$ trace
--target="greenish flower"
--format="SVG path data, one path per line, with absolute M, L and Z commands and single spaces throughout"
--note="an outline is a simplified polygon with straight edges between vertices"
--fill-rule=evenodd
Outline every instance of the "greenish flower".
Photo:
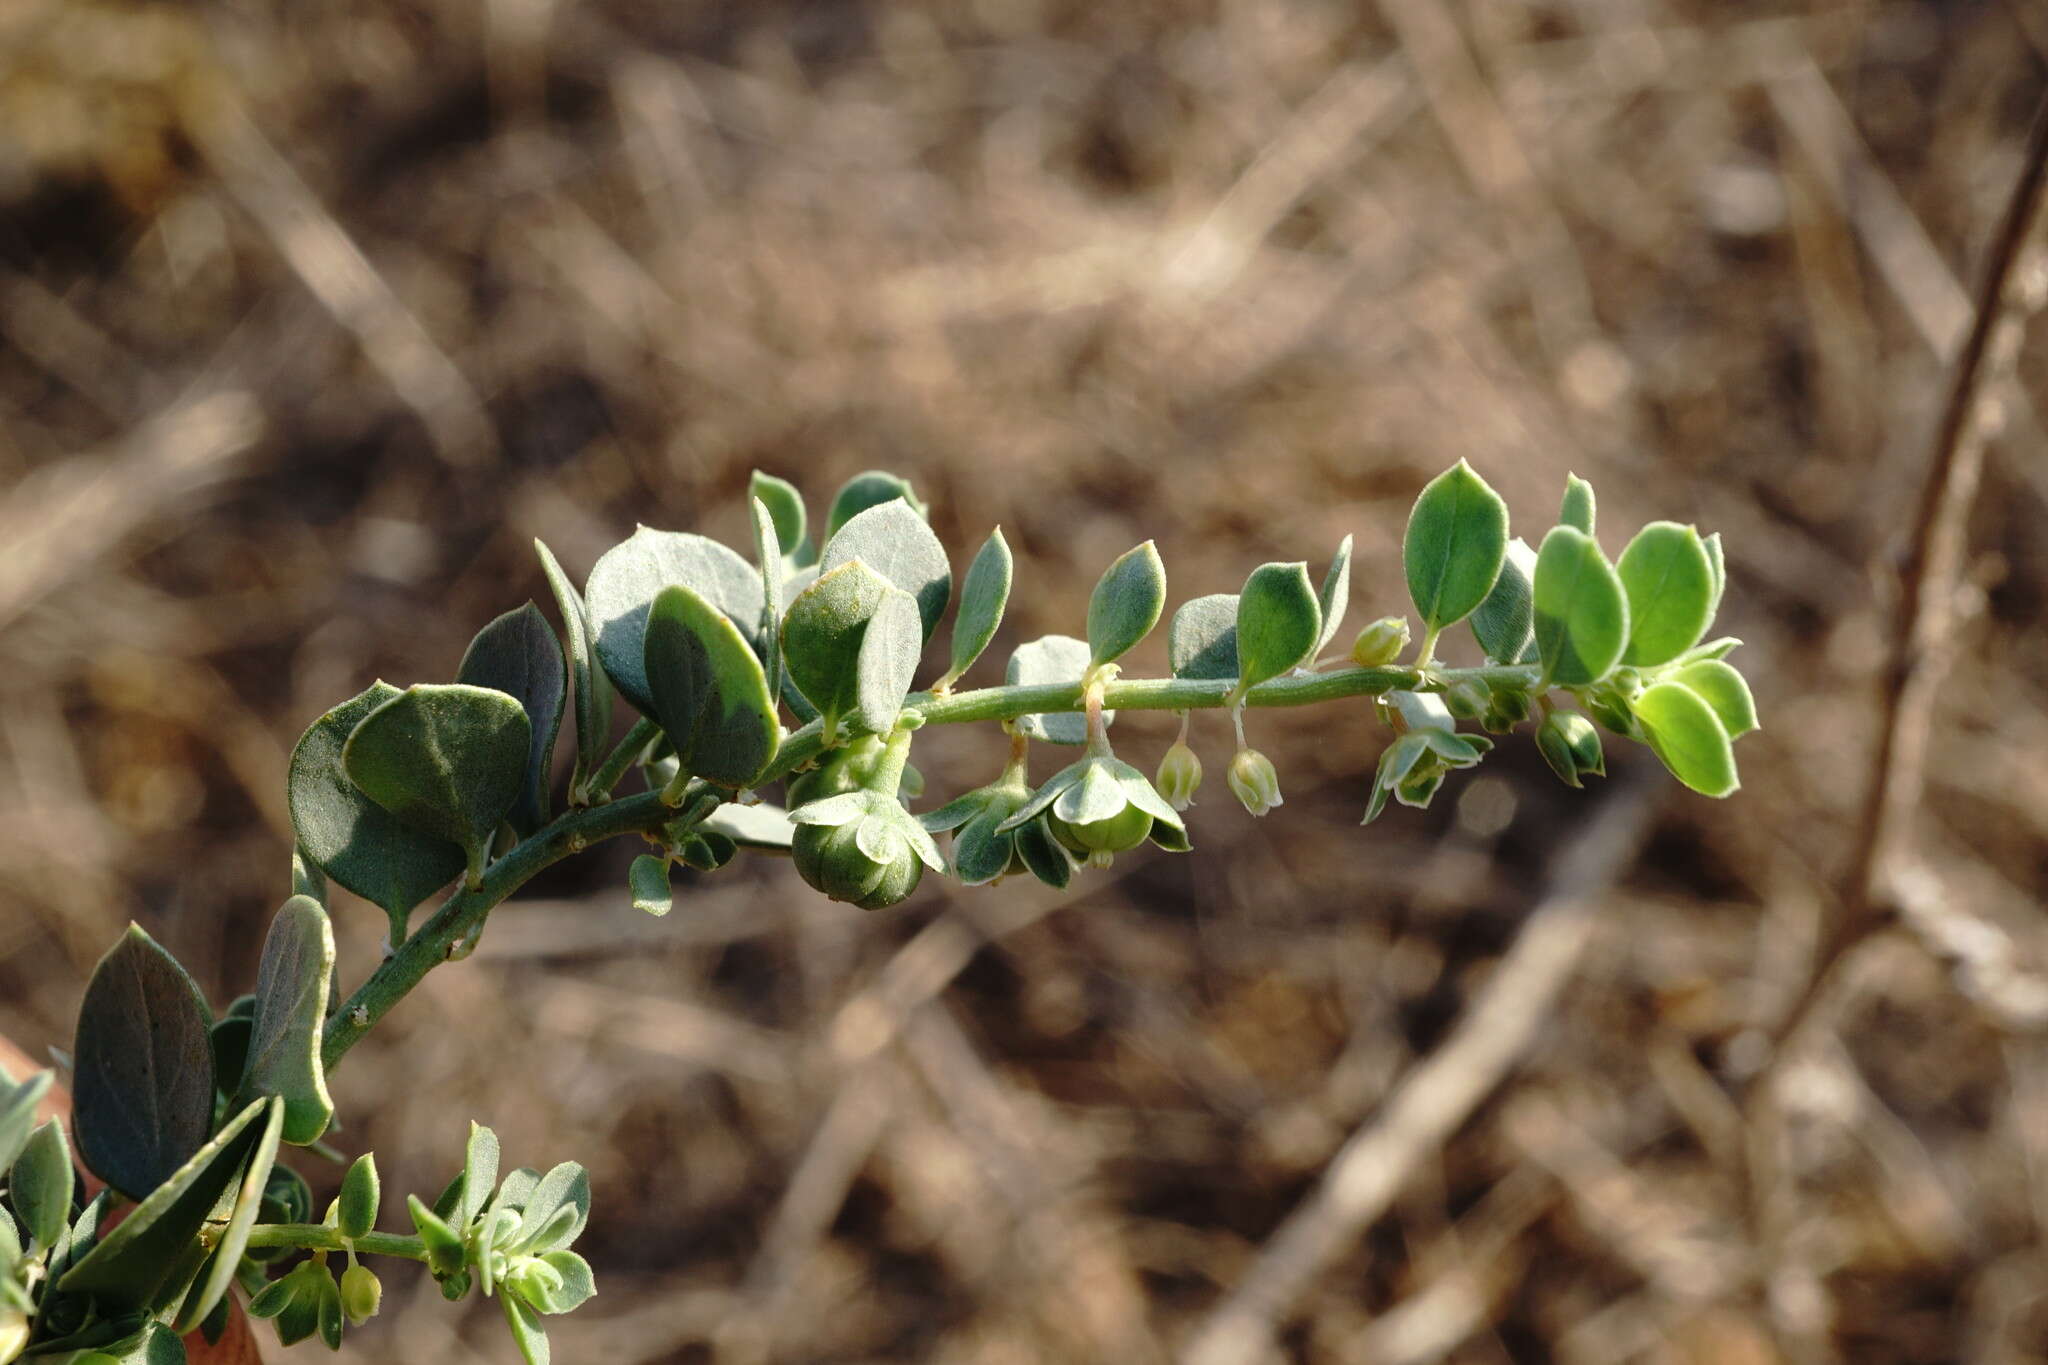
M 793 859 L 803 880 L 830 898 L 849 902 L 865 909 L 880 909 L 900 902 L 916 888 L 925 867 L 943 872 L 946 864 L 928 833 L 892 796 L 861 789 L 813 801 L 790 812 L 790 820 L 798 827 L 792 846 Z
M 1194 803 L 1194 796 L 1204 778 L 1200 759 L 1183 740 L 1177 740 L 1163 755 L 1156 778 L 1156 786 L 1161 796 L 1177 811 L 1184 811 Z
M 1283 803 L 1275 767 L 1265 755 L 1251 748 L 1241 748 L 1234 756 L 1227 773 L 1227 785 L 1252 816 L 1262 816 Z
M 377 1314 L 381 1305 L 382 1285 L 375 1273 L 362 1264 L 352 1264 L 342 1274 L 339 1287 L 342 1309 L 350 1324 L 358 1326 Z
M 1406 649 L 1410 640 L 1410 627 L 1406 617 L 1388 616 L 1372 622 L 1360 631 L 1351 649 L 1351 658 L 1359 667 L 1379 667 L 1394 663 Z
M 1170 851 L 1187 851 L 1189 843 L 1182 820 L 1139 770 L 1112 757 L 1091 754 L 1055 774 L 1025 803 L 996 828 L 998 832 L 1016 829 L 1043 813 L 1053 836 L 1095 866 L 1108 866 L 1115 853 L 1137 847 L 1147 839 Z
M 1433 695 L 1397 691 L 1386 695 L 1387 708 L 1398 720 L 1399 736 L 1381 755 L 1366 813 L 1361 823 L 1370 823 L 1382 813 L 1389 797 L 1411 807 L 1426 808 L 1449 770 L 1475 766 L 1492 747 L 1492 741 L 1482 735 L 1458 733 L 1445 703 Z
M 1011 874 L 1027 871 L 1052 887 L 1064 889 L 1070 882 L 1075 862 L 1066 849 L 1053 837 L 1043 814 L 1013 829 L 1000 827 L 1033 796 L 1019 766 L 1006 773 L 1002 780 L 974 790 L 917 819 L 922 827 L 933 834 L 955 830 L 952 854 L 954 874 L 966 885 L 989 884 Z
M 1540 752 L 1557 776 L 1574 789 L 1583 786 L 1582 778 L 1587 775 L 1605 776 L 1603 750 L 1598 731 L 1586 717 L 1572 712 L 1554 712 L 1538 727 L 1535 738 Z

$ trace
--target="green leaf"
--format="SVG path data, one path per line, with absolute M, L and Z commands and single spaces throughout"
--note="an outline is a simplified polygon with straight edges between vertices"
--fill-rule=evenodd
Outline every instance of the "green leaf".
M 1006 672 L 1006 685 L 1018 686 L 1079 683 L 1090 663 L 1089 645 L 1071 636 L 1049 635 L 1019 646 L 1011 655 Z M 1086 742 L 1086 716 L 1078 710 L 1021 716 L 1013 723 L 1018 732 L 1033 740 L 1077 746 Z M 1114 712 L 1104 712 L 1105 724 L 1114 719 Z
M 1439 630 L 1467 616 L 1485 600 L 1500 572 L 1508 537 L 1508 513 L 1505 503 L 1463 460 L 1425 486 L 1411 512 L 1404 541 L 1404 566 L 1411 596 L 1427 630 Z
M 368 714 L 350 735 L 341 753 L 344 770 L 359 789 L 404 824 L 465 849 L 471 885 L 479 881 L 495 832 L 517 801 L 526 774 L 532 727 L 520 702 L 503 692 L 460 684 L 416 684 Z
M 408 1211 L 426 1249 L 428 1266 L 437 1279 L 444 1279 L 461 1270 L 466 1262 L 467 1252 L 461 1237 L 450 1224 L 429 1208 L 415 1195 L 407 1195 Z M 464 1218 L 460 1224 L 466 1227 L 469 1220 Z
M 507 1293 L 499 1296 L 502 1308 L 512 1333 L 515 1344 L 526 1365 L 550 1365 L 551 1355 L 547 1335 L 539 1320 L 537 1310 L 516 1294 Z
M 549 794 L 553 751 L 564 708 L 568 683 L 564 648 L 538 607 L 532 601 L 495 619 L 472 640 L 457 672 L 456 682 L 503 692 L 521 703 L 531 726 L 531 742 L 521 788 L 508 819 L 522 836 L 537 830 L 550 819 Z
M 1268 563 L 1249 574 L 1238 600 L 1236 641 L 1240 672 L 1236 695 L 1284 673 L 1312 656 L 1322 637 L 1323 622 L 1317 593 L 1310 583 L 1305 562 L 1288 564 Z
M 1192 599 L 1177 609 L 1169 625 L 1168 650 L 1170 669 L 1176 677 L 1203 680 L 1235 680 L 1239 674 L 1237 627 L 1239 600 L 1237 594 L 1213 594 Z
M 28 1236 L 41 1247 L 52 1248 L 68 1227 L 73 1186 L 71 1155 L 60 1121 L 51 1119 L 35 1130 L 11 1166 L 8 1181 L 8 1197 Z
M 232 1098 L 241 1085 L 246 1071 L 253 1026 L 250 1016 L 229 1014 L 216 1019 L 209 1031 L 210 1045 L 214 1056 L 217 1088 L 222 1098 Z
M 556 1250 L 545 1253 L 541 1258 L 556 1274 L 560 1283 L 534 1305 L 540 1312 L 553 1315 L 573 1311 L 595 1294 L 594 1278 L 590 1266 L 579 1254 L 568 1250 Z
M 727 803 L 719 807 L 702 821 L 699 829 L 723 835 L 742 847 L 787 852 L 793 842 L 794 830 L 784 809 L 768 804 L 746 805 Z
M 949 685 L 965 673 L 992 641 L 1003 617 L 1013 580 L 1013 557 L 999 526 L 992 531 L 971 564 L 964 579 L 951 640 L 951 665 L 944 681 Z
M 456 1207 L 461 1216 L 453 1221 L 466 1227 L 487 1205 L 497 1184 L 500 1165 L 500 1145 L 493 1129 L 472 1121 L 466 1148 L 461 1192 Z
M 268 1130 L 255 1122 L 275 1102 L 266 1100 L 248 1105 L 148 1195 L 124 1221 L 103 1236 L 88 1253 L 65 1272 L 57 1284 L 65 1292 L 93 1294 L 109 1309 L 154 1311 L 185 1286 L 187 1278 L 198 1269 L 199 1231 L 243 1172 Z
M 684 772 L 728 788 L 747 788 L 773 757 L 780 741 L 780 728 L 763 669 L 732 621 L 687 586 L 673 585 L 659 592 L 646 621 L 644 673 L 653 695 L 653 715 L 668 736 Z
M 1700 640 L 1712 616 L 1715 592 L 1711 558 L 1695 529 L 1664 520 L 1647 524 L 1624 549 L 1616 567 L 1627 594 L 1631 631 L 1623 662 L 1639 668 L 1654 667 L 1676 658 Z
M 1708 555 L 1713 577 L 1713 592 L 1709 615 L 1710 621 L 1718 611 L 1726 587 L 1726 575 L 1721 534 L 1716 532 L 1704 538 L 1702 544 Z
M 893 589 L 888 591 L 864 632 L 857 664 L 858 686 L 857 712 L 863 724 L 876 734 L 886 734 L 894 730 L 904 697 L 908 694 L 919 658 L 922 636 L 915 601 L 906 593 Z
M 1153 540 L 1146 541 L 1117 558 L 1102 575 L 1091 594 L 1088 612 L 1088 637 L 1091 667 L 1113 661 L 1129 651 L 1154 628 L 1163 610 L 1166 592 L 1166 574 Z
M 1506 664 L 1520 661 L 1533 639 L 1533 579 L 1537 555 L 1519 536 L 1510 540 L 1495 586 L 1469 619 L 1474 636 L 1489 659 Z
M 944 548 L 921 515 L 903 500 L 893 499 L 860 512 L 834 531 L 819 562 L 822 574 L 858 559 L 914 599 L 921 622 L 920 647 L 931 636 L 951 597 L 951 569 Z
M 610 736 L 612 707 L 612 686 L 594 656 L 594 630 L 588 608 L 546 545 L 536 538 L 534 544 L 563 621 L 567 656 L 574 685 L 577 756 L 571 793 L 602 760 Z
M 765 599 L 761 577 L 752 564 L 722 544 L 694 534 L 657 531 L 641 525 L 629 539 L 606 552 L 592 569 L 585 594 L 596 631 L 595 655 L 619 692 L 643 713 L 652 717 L 655 705 L 645 674 L 645 634 L 648 615 L 659 592 L 672 585 L 683 585 L 734 623 L 753 649 Z
M 899 498 L 922 519 L 927 513 L 926 505 L 918 498 L 909 482 L 889 472 L 870 470 L 854 476 L 836 494 L 828 515 L 826 537 L 827 545 L 849 521 L 866 510 Z
M 1670 674 L 1670 680 L 1682 684 L 1701 696 L 1715 713 L 1731 741 L 1759 728 L 1759 724 L 1753 698 L 1746 681 L 1734 667 L 1717 659 L 1707 659 L 1690 664 Z
M 522 1204 L 520 1231 L 507 1250 L 512 1255 L 529 1254 L 536 1255 L 570 1247 L 587 1224 L 591 1202 L 590 1182 L 586 1169 L 576 1162 L 562 1162 L 543 1175 Z
M 1653 750 L 1673 775 L 1691 789 L 1711 797 L 1727 797 L 1740 787 L 1729 737 L 1712 708 L 1699 694 L 1678 682 L 1662 682 L 1652 685 L 1634 700 L 1634 712 Z
M 1558 525 L 1547 534 L 1538 553 L 1533 582 L 1534 636 L 1544 672 L 1543 686 L 1553 682 L 1570 686 L 1590 684 L 1606 675 L 1619 660 L 1629 632 L 1628 610 L 1622 582 L 1592 539 L 1574 528 Z
M 756 635 L 763 665 L 768 697 L 773 701 L 781 696 L 784 670 L 780 636 L 780 627 L 785 605 L 782 566 L 783 551 L 771 509 L 757 496 L 750 504 L 754 522 L 756 558 L 764 586 L 763 616 Z
M 206 1268 L 176 1317 L 176 1331 L 181 1334 L 195 1330 L 226 1298 L 262 1206 L 269 1184 L 286 1121 L 284 1101 L 272 1098 L 264 1112 L 264 1119 L 246 1165 L 242 1168 L 228 1220 Z
M 1349 604 L 1353 537 L 1347 534 L 1341 542 L 1325 575 L 1319 593 L 1319 603 L 1322 620 L 1322 630 L 1314 652 L 1320 654 L 1336 636 Z
M 814 548 L 806 542 L 807 516 L 801 493 L 790 482 L 756 469 L 751 475 L 749 489 L 750 497 L 764 505 L 770 514 L 777 543 L 799 567 L 814 562 Z
M 1594 491 L 1589 483 L 1572 473 L 1568 473 L 1559 516 L 1559 524 L 1569 526 L 1592 538 L 1595 534 L 1596 516 L 1596 502 Z
M 342 768 L 345 743 L 359 723 L 373 711 L 401 695 L 400 690 L 380 681 L 309 725 L 295 749 L 289 765 L 289 804 L 299 845 L 329 878 L 384 909 L 393 920 L 393 942 L 402 939 L 408 914 L 415 906 L 463 872 L 466 860 L 459 847 L 405 825 L 360 791 Z
M 292 855 L 292 893 L 309 896 L 325 905 L 327 896 L 325 875 L 303 849 L 295 846 Z
M 0 1166 L 10 1165 L 26 1144 L 35 1127 L 38 1106 L 53 1084 L 52 1073 L 45 1071 L 34 1074 L 18 1085 L 9 1085 L 0 1072 Z
M 673 902 L 667 858 L 654 855 L 642 855 L 634 858 L 629 871 L 629 885 L 634 908 L 651 916 L 662 917 L 670 912 Z
M 79 1015 L 73 1093 L 73 1128 L 84 1164 L 113 1188 L 137 1200 L 157 1189 L 206 1144 L 213 1117 L 215 1081 L 206 1002 L 185 970 L 141 928 L 133 924 L 98 963 L 85 991 Z
M 783 619 L 782 642 L 792 681 L 835 729 L 840 718 L 854 710 L 860 699 L 860 655 L 867 628 L 891 588 L 887 579 L 859 560 L 830 569 L 795 597 Z
M 381 1183 L 373 1153 L 364 1153 L 356 1159 L 344 1179 L 338 1199 L 336 1227 L 342 1237 L 351 1239 L 363 1237 L 374 1228 L 381 1201 Z
M 334 1112 L 321 1061 L 321 1043 L 336 952 L 328 916 L 316 901 L 296 895 L 285 902 L 273 920 L 265 942 L 259 972 L 247 1063 L 240 1085 L 240 1102 L 269 1094 L 284 1100 L 283 1141 L 302 1146 L 313 1143 L 326 1131 Z

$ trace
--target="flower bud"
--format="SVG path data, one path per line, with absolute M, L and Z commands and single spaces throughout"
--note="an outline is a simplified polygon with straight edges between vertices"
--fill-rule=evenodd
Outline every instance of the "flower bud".
M 1128 851 L 1142 844 L 1151 835 L 1154 818 L 1150 813 L 1133 804 L 1127 804 L 1116 814 L 1099 820 L 1075 823 L 1066 821 L 1055 815 L 1048 815 L 1048 827 L 1055 838 L 1068 848 L 1086 857 L 1092 866 L 1105 866 L 1115 853 Z
M 1232 792 L 1253 816 L 1262 816 L 1283 803 L 1274 766 L 1262 753 L 1249 748 L 1239 749 L 1232 760 L 1227 775 L 1227 784 Z
M 1557 776 L 1568 785 L 1576 788 L 1582 786 L 1581 777 L 1588 775 L 1604 776 L 1604 756 L 1598 731 L 1586 717 L 1570 712 L 1555 712 L 1543 721 L 1535 734 L 1539 751 Z
M 1177 811 L 1185 810 L 1194 804 L 1194 795 L 1202 783 L 1203 771 L 1199 758 L 1183 740 L 1176 740 L 1161 759 L 1155 784 L 1161 796 Z
M 921 879 L 922 863 L 899 837 L 870 838 L 870 845 L 879 844 L 884 857 L 874 858 L 861 845 L 859 820 L 836 826 L 799 825 L 791 850 L 797 871 L 810 886 L 833 899 L 849 902 L 865 909 L 878 909 L 897 904 L 913 891 Z
M 1410 641 L 1410 628 L 1406 617 L 1390 616 L 1372 622 L 1360 631 L 1351 649 L 1351 659 L 1361 667 L 1379 667 L 1393 663 L 1406 649 Z
M 381 1304 L 382 1286 L 376 1274 L 362 1264 L 351 1264 L 340 1277 L 340 1294 L 343 1311 L 351 1325 L 359 1326 L 377 1313 Z

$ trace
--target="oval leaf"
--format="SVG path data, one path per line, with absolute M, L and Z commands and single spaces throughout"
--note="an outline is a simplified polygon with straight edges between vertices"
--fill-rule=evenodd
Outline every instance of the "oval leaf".
M 1590 537 L 1596 535 L 1596 500 L 1591 484 L 1572 473 L 1568 473 L 1558 520 L 1560 524 L 1572 527 Z
M 1664 520 L 1647 524 L 1625 548 L 1616 567 L 1627 594 L 1631 631 L 1623 662 L 1640 668 L 1654 667 L 1674 659 L 1694 645 L 1704 633 L 1713 612 L 1715 589 L 1711 559 L 1695 529 Z
M 1503 663 L 1519 663 L 1533 639 L 1533 578 L 1537 555 L 1519 536 L 1510 540 L 1496 584 L 1469 619 L 1475 638 L 1489 659 Z
M 653 695 L 653 715 L 668 736 L 683 771 L 722 786 L 745 789 L 766 766 L 779 745 L 780 729 L 761 664 L 732 621 L 688 587 L 672 585 L 658 593 L 646 621 L 644 672 Z
M 917 497 L 909 482 L 889 472 L 870 470 L 854 476 L 836 494 L 828 514 L 826 534 L 827 544 L 854 517 L 867 510 L 894 500 L 901 500 L 922 519 L 928 509 Z
M 366 715 L 343 746 L 342 765 L 356 787 L 404 824 L 466 850 L 471 882 L 480 877 L 493 835 L 518 798 L 526 774 L 532 736 L 525 710 L 515 698 L 491 689 L 460 684 L 418 684 Z
M 1240 671 L 1237 694 L 1288 671 L 1312 655 L 1322 637 L 1322 619 L 1318 597 L 1309 580 L 1305 563 L 1268 563 L 1252 571 L 1239 597 L 1237 612 L 1237 649 Z
M 800 566 L 814 562 L 814 549 L 806 541 L 807 515 L 801 493 L 788 481 L 756 469 L 751 475 L 749 489 L 750 497 L 764 505 L 770 514 L 777 542 L 793 563 Z
M 571 790 L 572 798 L 579 798 L 581 782 L 601 761 L 611 732 L 612 685 L 594 657 L 594 634 L 587 606 L 544 543 L 536 539 L 534 543 L 563 621 L 567 656 L 574 684 L 577 755 Z
M 1166 593 L 1166 574 L 1154 543 L 1149 539 L 1116 559 L 1102 575 L 1091 595 L 1088 613 L 1088 636 L 1091 666 L 1116 660 L 1142 640 L 1154 628 L 1162 612 Z
M 916 602 L 909 594 L 889 588 L 864 630 L 857 662 L 858 695 L 856 709 L 863 724 L 877 735 L 892 732 L 914 676 L 924 636 Z
M 26 1144 L 34 1129 L 40 1104 L 53 1085 L 53 1074 L 48 1071 L 35 1073 L 17 1086 L 9 1082 L 4 1070 L 0 1070 L 0 1166 L 10 1165 Z
M 887 580 L 858 559 L 822 575 L 793 599 L 782 623 L 782 646 L 793 683 L 832 725 L 855 708 L 859 697 L 859 657 L 867 626 L 891 588 Z
M 1319 592 L 1319 602 L 1322 618 L 1322 630 L 1314 652 L 1319 653 L 1334 639 L 1348 608 L 1349 602 L 1353 537 L 1347 534 L 1341 542 L 1326 573 Z
M 247 1060 L 241 1085 L 240 1103 L 264 1096 L 279 1096 L 283 1103 L 283 1141 L 298 1145 L 310 1145 L 324 1133 L 333 1117 L 333 1104 L 327 1088 L 320 1052 L 336 950 L 327 913 L 318 903 L 303 895 L 286 900 L 270 926 L 260 963 Z
M 1571 527 L 1559 526 L 1548 532 L 1539 551 L 1533 581 L 1534 637 L 1544 671 L 1544 684 L 1585 685 L 1605 676 L 1619 660 L 1628 634 L 1628 607 L 1621 581 L 1592 538 Z
M 673 899 L 671 890 L 668 858 L 652 855 L 642 855 L 635 858 L 629 869 L 629 888 L 634 909 L 655 917 L 666 916 L 672 908 Z
M 1237 634 L 1238 598 L 1236 594 L 1214 594 L 1192 599 L 1177 610 L 1169 626 L 1168 647 L 1170 669 L 1176 677 L 1199 680 L 1235 680 L 1239 673 Z
M 175 1330 L 182 1334 L 194 1330 L 225 1298 L 241 1262 L 252 1229 L 257 1220 L 274 1165 L 285 1122 L 284 1101 L 273 1098 L 268 1107 L 247 1162 L 243 1165 L 228 1221 L 203 1274 L 177 1315 Z
M 944 548 L 923 518 L 907 503 L 896 497 L 859 513 L 834 532 L 819 563 L 823 574 L 857 559 L 913 598 L 921 620 L 920 645 L 930 638 L 951 596 L 951 569 Z
M 508 819 L 521 836 L 534 832 L 550 819 L 549 791 L 553 751 L 564 708 L 567 689 L 567 667 L 563 646 L 537 606 L 529 600 L 523 607 L 496 618 L 473 638 L 457 671 L 456 682 L 506 693 L 521 703 L 531 726 L 531 741 L 523 784 Z
M 8 1179 L 8 1198 L 27 1236 L 44 1248 L 53 1247 L 68 1227 L 74 1182 L 70 1151 L 60 1122 L 53 1118 L 35 1130 L 11 1166 Z
M 622 696 L 651 717 L 654 703 L 644 674 L 644 637 L 648 612 L 660 590 L 672 585 L 685 586 L 736 624 L 753 648 L 764 601 L 762 581 L 755 567 L 725 545 L 695 534 L 658 531 L 641 525 L 632 536 L 603 555 L 592 569 L 586 592 L 589 613 L 595 625 L 597 659 Z
M 991 532 L 966 573 L 952 634 L 950 668 L 944 680 L 948 686 L 965 673 L 993 640 L 1005 611 L 1013 579 L 1013 557 L 999 526 Z
M 394 922 L 393 943 L 403 938 L 407 915 L 414 907 L 464 871 L 465 859 L 459 847 L 403 824 L 357 788 L 344 771 L 342 757 L 347 739 L 364 717 L 402 694 L 381 680 L 313 723 L 300 739 L 289 764 L 289 802 L 297 840 L 309 858 L 331 879 L 384 909 Z
M 1757 729 L 1759 725 L 1752 695 L 1746 681 L 1734 667 L 1718 659 L 1707 659 L 1690 664 L 1671 675 L 1671 680 L 1678 682 L 1701 696 L 1715 713 L 1731 741 Z
M 1010 686 L 1078 683 L 1089 666 L 1090 652 L 1087 643 L 1069 636 L 1049 635 L 1017 647 L 1007 663 L 1006 682 Z M 1078 710 L 1022 716 L 1013 723 L 1018 732 L 1033 740 L 1077 746 L 1086 742 L 1086 715 Z M 1113 712 L 1104 712 L 1105 724 L 1114 719 Z
M 148 1193 L 128 1217 L 106 1234 L 62 1275 L 57 1287 L 67 1292 L 93 1294 L 105 1308 L 151 1310 L 161 1305 L 166 1291 L 175 1293 L 197 1269 L 198 1233 L 245 1168 L 266 1130 L 255 1121 L 276 1103 L 268 1100 L 250 1104 Z
M 1709 704 L 1689 688 L 1676 682 L 1662 682 L 1649 687 L 1634 701 L 1634 713 L 1653 750 L 1673 774 L 1689 788 L 1711 797 L 1727 797 L 1740 787 L 1729 736 Z
M 137 1200 L 157 1189 L 205 1144 L 212 1124 L 215 1081 L 207 1005 L 185 970 L 141 928 L 133 924 L 99 962 L 86 988 L 79 1015 L 73 1090 L 74 1129 L 84 1165 L 113 1188 Z
M 1403 556 L 1408 587 L 1425 627 L 1437 631 L 1467 616 L 1485 600 L 1500 572 L 1508 538 L 1508 513 L 1505 503 L 1463 460 L 1425 486 L 1412 509 L 1405 536 Z

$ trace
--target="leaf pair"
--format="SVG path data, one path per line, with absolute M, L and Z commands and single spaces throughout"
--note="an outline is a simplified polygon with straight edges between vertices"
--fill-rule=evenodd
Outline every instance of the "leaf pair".
M 1311 660 L 1334 637 L 1348 608 L 1352 537 L 1344 537 L 1318 590 L 1310 587 L 1306 563 L 1270 563 L 1253 570 L 1239 594 L 1214 594 L 1192 599 L 1177 609 L 1168 629 L 1168 663 L 1176 678 L 1236 680 L 1239 694 Z

